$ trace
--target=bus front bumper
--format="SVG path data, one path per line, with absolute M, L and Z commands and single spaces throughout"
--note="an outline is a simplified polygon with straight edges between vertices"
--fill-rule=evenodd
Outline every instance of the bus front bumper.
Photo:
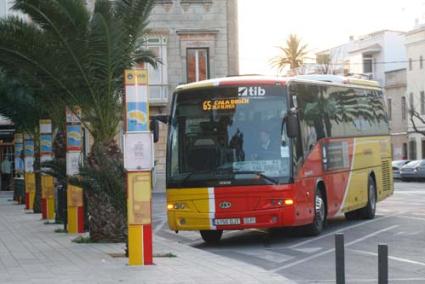
M 272 228 L 290 226 L 294 223 L 294 215 L 293 208 L 279 208 L 277 209 L 261 210 L 245 212 L 237 212 L 225 214 L 204 213 L 194 212 L 186 212 L 178 210 L 168 210 L 168 224 L 171 230 L 177 231 L 196 230 L 236 230 L 256 228 Z

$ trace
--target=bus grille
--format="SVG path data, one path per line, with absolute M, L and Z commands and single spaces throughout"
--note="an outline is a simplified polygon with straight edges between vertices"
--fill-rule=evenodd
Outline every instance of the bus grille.
M 382 173 L 383 189 L 384 191 L 388 191 L 391 190 L 391 177 L 390 173 L 391 169 L 390 165 L 390 161 L 382 161 Z

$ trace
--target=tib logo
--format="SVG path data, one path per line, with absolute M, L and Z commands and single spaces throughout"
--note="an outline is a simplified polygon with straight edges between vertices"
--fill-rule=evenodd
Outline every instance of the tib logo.
M 264 96 L 266 92 L 266 91 L 264 88 L 260 87 L 239 87 L 238 90 L 238 96 L 241 97 L 257 97 Z

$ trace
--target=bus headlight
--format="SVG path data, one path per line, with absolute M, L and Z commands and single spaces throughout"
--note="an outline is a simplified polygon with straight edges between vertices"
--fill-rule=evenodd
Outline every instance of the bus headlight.
M 178 210 L 181 209 L 185 209 L 187 207 L 185 203 L 181 202 L 177 202 L 173 204 L 167 204 L 167 209 L 170 210 L 174 209 Z
M 272 199 L 270 202 L 272 207 L 276 207 L 276 206 L 278 207 L 283 205 L 283 200 L 281 199 Z

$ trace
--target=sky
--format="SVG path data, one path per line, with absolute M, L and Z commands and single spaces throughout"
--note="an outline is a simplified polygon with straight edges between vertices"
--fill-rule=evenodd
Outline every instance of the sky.
M 270 59 L 279 54 L 278 46 L 284 46 L 287 38 L 292 33 L 297 34 L 307 46 L 312 58 L 316 52 L 346 43 L 350 36 L 359 36 L 386 29 L 401 31 L 408 31 L 414 29 L 416 19 L 421 23 L 425 24 L 425 0 L 300 0 L 238 0 L 240 69 L 240 74 L 276 74 L 276 70 L 270 66 Z

